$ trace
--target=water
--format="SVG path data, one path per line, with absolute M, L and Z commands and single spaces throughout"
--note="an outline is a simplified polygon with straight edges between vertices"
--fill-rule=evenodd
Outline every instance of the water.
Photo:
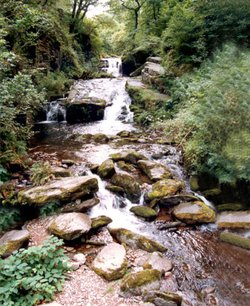
M 47 103 L 45 107 L 46 115 L 46 121 L 42 122 L 45 123 L 64 122 L 66 121 L 66 110 L 64 106 L 60 100 L 55 100 L 57 101 L 54 101 Z
M 107 183 L 98 176 L 94 175 L 98 180 L 99 188 L 97 195 L 100 200 L 100 204 L 93 208 L 90 213 L 91 217 L 102 215 L 109 216 L 113 221 L 110 227 L 123 227 L 148 236 L 164 244 L 168 249 L 166 256 L 172 260 L 174 264 L 173 274 L 177 282 L 179 291 L 183 293 L 186 302 L 182 305 L 203 306 L 209 305 L 232 306 L 248 306 L 250 299 L 250 267 L 249 263 L 250 257 L 250 252 L 219 241 L 216 226 L 202 226 L 195 228 L 190 227 L 172 230 L 160 230 L 157 224 L 162 222 L 161 218 L 155 222 L 146 222 L 130 213 L 130 208 L 136 204 L 144 205 L 144 193 L 151 187 L 145 177 L 135 176 L 142 187 L 142 194 L 137 204 L 123 197 L 118 196 L 109 191 L 105 187 Z M 38 154 L 51 156 L 56 160 L 67 159 L 74 159 L 77 164 L 72 170 L 77 175 L 84 173 L 91 174 L 89 166 L 93 164 L 99 164 L 108 158 L 110 154 L 131 149 L 141 153 L 153 160 L 168 166 L 177 178 L 182 179 L 185 183 L 185 192 L 191 192 L 185 172 L 182 167 L 182 155 L 175 147 L 156 143 L 157 134 L 139 131 L 133 126 L 133 115 L 129 109 L 131 101 L 125 90 L 126 78 L 113 79 L 80 80 L 75 83 L 78 97 L 95 97 L 105 99 L 110 106 L 106 108 L 104 120 L 87 124 L 79 124 L 71 126 L 66 124 L 56 124 L 46 125 L 45 137 L 34 143 L 33 153 Z M 79 135 L 103 133 L 111 137 L 124 130 L 133 131 L 134 135 L 138 135 L 140 142 L 124 142 L 114 139 L 106 143 L 102 144 L 87 140 L 75 141 L 73 135 Z M 119 75 L 119 68 L 115 65 L 113 73 Z M 210 205 L 201 195 L 195 195 Z
M 118 77 L 122 75 L 122 63 L 121 58 L 103 58 L 102 61 L 104 64 L 104 68 L 103 66 L 102 70 L 115 77 Z

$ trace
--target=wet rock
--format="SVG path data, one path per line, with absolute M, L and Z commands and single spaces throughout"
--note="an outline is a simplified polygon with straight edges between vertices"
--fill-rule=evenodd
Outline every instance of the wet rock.
M 62 214 L 54 218 L 54 219 L 49 226 L 48 230 L 53 234 L 60 237 L 61 238 L 70 241 L 76 239 L 85 234 L 88 233 L 91 228 L 91 220 L 87 215 L 80 213 L 68 213 L 66 214 Z
M 107 135 L 100 133 L 96 134 L 95 133 L 92 137 L 93 140 L 97 143 L 101 143 L 101 144 L 109 142 L 109 137 Z
M 174 195 L 184 187 L 184 183 L 181 181 L 176 180 L 172 179 L 164 179 L 166 180 L 161 180 L 157 182 L 153 185 L 153 191 L 148 194 L 148 198 L 151 200 L 163 198 L 165 197 Z
M 224 211 L 237 211 L 244 210 L 244 205 L 240 203 L 224 203 L 226 204 L 221 204 L 216 206 L 217 211 L 221 212 Z
M 229 243 L 236 246 L 250 250 L 250 237 L 242 235 L 242 233 L 234 233 L 226 231 L 220 233 L 220 239 L 225 242 Z
M 146 269 L 154 269 L 160 271 L 162 274 L 171 270 L 172 268 L 172 262 L 169 260 L 162 254 L 158 252 L 153 252 L 153 253 L 146 256 L 145 257 L 142 263 L 143 268 Z
M 124 130 L 124 131 L 119 132 L 117 135 L 117 136 L 122 137 L 130 137 L 131 136 L 131 132 L 129 131 Z
M 112 177 L 115 173 L 115 167 L 114 163 L 112 159 L 108 159 L 106 160 L 99 166 L 98 171 L 98 175 L 102 177 L 103 178 L 108 178 Z
M 65 212 L 63 213 L 70 212 L 86 212 L 93 207 L 100 203 L 100 201 L 99 199 L 94 197 L 94 198 L 84 201 L 78 200 L 74 203 L 71 203 L 64 206 L 61 210 L 61 212 Z
M 125 190 L 121 187 L 110 184 L 107 184 L 106 189 L 116 194 L 123 196 L 125 194 Z
M 157 205 L 169 207 L 177 205 L 183 202 L 188 202 L 199 201 L 200 199 L 193 195 L 186 194 L 178 194 L 180 195 L 175 195 L 158 199 L 153 200 L 150 204 L 150 207 L 154 208 Z
M 42 186 L 36 187 L 20 192 L 18 196 L 18 199 L 20 203 L 33 205 L 40 206 L 52 201 L 68 202 L 74 200 L 90 195 L 98 191 L 98 183 L 97 179 L 89 176 L 83 176 L 81 177 L 76 177 L 64 178 L 60 180 L 55 181 Z
M 245 229 L 249 229 L 250 227 L 250 211 L 239 211 L 237 212 L 225 212 L 218 214 L 217 219 L 217 224 L 218 228 L 224 228 L 239 229 L 243 228 Z
M 150 180 L 155 182 L 163 179 L 168 179 L 172 177 L 172 173 L 171 172 L 168 168 L 163 165 L 151 161 L 145 160 L 139 160 L 138 163 L 139 168 L 148 176 Z
M 189 181 L 191 189 L 194 191 L 198 191 L 200 187 L 199 184 L 199 178 L 196 176 L 191 176 Z
M 69 124 L 81 123 L 94 121 L 101 120 L 104 118 L 104 112 L 106 105 L 106 101 L 104 100 L 88 97 L 90 98 L 85 98 L 78 100 L 72 99 L 66 106 L 66 119 Z
M 181 306 L 182 302 L 182 298 L 179 294 L 171 292 L 155 291 L 151 291 L 144 296 L 144 300 L 148 302 L 152 302 L 154 305 L 161 306 L 173 306 L 178 305 L 176 306 Z
M 51 168 L 52 174 L 56 177 L 71 177 L 72 175 L 72 173 L 68 170 L 62 167 L 53 167 Z
M 215 222 L 216 218 L 216 214 L 214 210 L 210 207 L 204 203 L 200 201 L 196 201 L 194 202 L 182 203 L 175 207 L 173 213 L 176 218 L 184 222 L 189 224 L 202 223 L 211 223 Z
M 21 248 L 25 243 L 29 241 L 30 235 L 28 231 L 26 230 L 15 230 L 5 233 L 0 239 L 0 256 L 5 257 L 10 255 L 15 251 Z
M 139 206 L 135 206 L 130 209 L 130 211 L 134 213 L 137 216 L 145 218 L 155 218 L 157 216 L 157 212 L 153 209 L 149 207 L 145 206 L 137 205 Z
M 136 165 L 138 160 L 142 160 L 147 159 L 145 156 L 137 152 L 132 150 L 127 150 L 129 151 L 124 151 L 119 153 L 111 154 L 110 156 L 113 160 L 114 161 L 125 161 Z
M 133 173 L 135 170 L 134 166 L 123 161 L 119 161 L 117 164 L 117 165 L 121 170 L 131 173 Z
M 123 295 L 127 296 L 132 295 L 141 295 L 152 290 L 158 290 L 160 289 L 160 285 L 161 273 L 157 270 L 149 269 L 138 272 L 132 273 L 131 273 L 124 277 L 121 283 L 121 284 L 120 288 L 123 293 Z
M 128 197 L 132 200 L 138 200 L 141 194 L 141 191 L 140 186 L 137 182 L 134 177 L 128 174 L 124 173 L 116 173 L 111 179 L 111 183 L 116 186 L 123 188 Z
M 106 216 L 98 216 L 100 217 L 92 218 L 92 223 L 91 227 L 92 229 L 96 229 L 106 226 L 112 222 L 112 219 Z
M 156 252 L 154 251 L 164 252 L 167 250 L 164 246 L 159 243 L 144 236 L 139 234 L 137 234 L 129 230 L 122 228 L 118 228 L 120 229 L 109 229 L 109 230 L 111 234 L 118 242 L 123 243 L 134 249 L 139 249 L 137 248 L 144 250 L 148 252 Z
M 61 163 L 70 167 L 71 166 L 75 165 L 75 161 L 69 159 L 65 160 L 67 159 L 63 160 L 62 159 Z
M 95 272 L 99 275 L 110 281 L 118 279 L 124 276 L 126 272 L 127 269 L 126 252 L 125 248 L 121 245 L 116 243 L 111 243 L 102 249 L 93 262 L 92 267 Z

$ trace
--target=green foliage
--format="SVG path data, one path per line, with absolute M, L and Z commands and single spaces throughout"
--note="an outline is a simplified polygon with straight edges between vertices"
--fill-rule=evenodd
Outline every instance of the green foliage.
M 60 246 L 64 243 L 56 237 L 52 237 L 42 245 L 44 246 L 36 246 L 20 250 L 5 260 L 0 259 L 0 303 L 4 306 L 9 306 L 13 305 L 18 306 L 24 306 L 37 305 L 37 303 L 45 301 L 51 301 L 55 293 L 62 290 L 62 285 L 65 279 L 65 273 L 69 270 L 67 258 Z
M 50 202 L 43 206 L 39 208 L 39 215 L 43 217 L 49 216 L 53 215 L 57 213 L 60 207 L 60 203 L 56 201 L 52 201 L 54 202 Z
M 176 81 L 176 85 L 173 88 L 173 95 L 177 100 L 177 96 L 181 107 L 179 112 L 175 119 L 167 125 L 169 132 L 177 137 L 177 141 L 183 146 L 187 165 L 195 172 L 208 172 L 218 177 L 221 182 L 233 182 L 241 179 L 250 180 L 250 156 L 249 152 L 250 136 L 250 122 L 249 118 L 250 108 L 249 102 L 250 98 L 249 88 L 250 84 L 250 51 L 242 51 L 231 45 L 226 45 L 222 51 L 216 52 L 213 61 L 207 61 L 199 70 L 192 74 L 184 76 Z
M 52 169 L 49 163 L 49 162 L 42 163 L 38 162 L 39 163 L 35 163 L 31 168 L 31 180 L 33 184 L 34 185 L 36 186 L 45 184 L 51 180 L 55 178 L 53 174 Z
M 20 210 L 16 208 L 2 207 L 0 205 L 0 232 L 3 232 L 7 230 L 13 226 L 16 225 L 19 220 L 20 222 L 21 217 Z
M 4 168 L 0 163 L 0 185 L 5 181 L 8 179 L 8 172 L 6 168 Z

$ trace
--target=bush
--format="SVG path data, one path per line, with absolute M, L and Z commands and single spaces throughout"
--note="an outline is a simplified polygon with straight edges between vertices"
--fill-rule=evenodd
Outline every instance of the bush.
M 26 306 L 37 305 L 37 303 L 45 301 L 47 302 L 51 301 L 55 292 L 62 290 L 62 285 L 65 279 L 65 273 L 69 270 L 67 258 L 60 246 L 64 243 L 56 237 L 52 237 L 42 245 L 44 246 L 36 246 L 20 250 L 5 260 L 0 259 L 0 304 L 3 306 Z
M 18 223 L 21 219 L 21 214 L 19 209 L 12 207 L 1 207 L 0 205 L 0 231 L 1 233 L 7 230 Z
M 52 169 L 49 163 L 50 162 L 41 163 L 37 162 L 39 163 L 35 163 L 31 168 L 31 179 L 32 183 L 36 186 L 45 184 L 49 181 L 55 178 L 52 172 Z
M 231 45 L 226 45 L 223 50 L 216 53 L 213 61 L 207 61 L 196 73 L 181 78 L 173 88 L 173 94 L 183 106 L 175 119 L 169 123 L 167 128 L 168 132 L 175 135 L 177 140 L 184 150 L 186 162 L 190 170 L 200 173 L 203 172 L 208 172 L 217 177 L 222 182 L 233 182 L 241 179 L 250 180 L 250 122 L 249 118 L 250 108 L 249 102 L 250 98 L 249 86 L 250 86 L 250 51 L 242 51 Z

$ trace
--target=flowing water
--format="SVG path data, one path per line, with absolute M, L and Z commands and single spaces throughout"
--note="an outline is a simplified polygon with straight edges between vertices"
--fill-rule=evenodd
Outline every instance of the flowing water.
M 179 290 L 183 292 L 185 299 L 184 305 L 210 305 L 243 306 L 250 305 L 250 256 L 250 252 L 218 241 L 216 226 L 204 226 L 193 228 L 189 227 L 170 230 L 160 230 L 161 218 L 154 222 L 146 222 L 134 216 L 129 210 L 134 204 L 144 204 L 143 194 L 149 187 L 148 181 L 141 178 L 137 180 L 142 180 L 143 192 L 139 203 L 133 203 L 127 199 L 113 194 L 105 188 L 106 182 L 95 175 L 99 183 L 99 190 L 97 195 L 100 200 L 100 204 L 91 210 L 91 217 L 102 215 L 110 216 L 113 220 L 112 227 L 123 227 L 148 236 L 164 244 L 168 249 L 166 255 L 174 262 L 174 269 L 173 273 Z M 65 158 L 74 159 L 78 163 L 74 167 L 75 173 L 79 175 L 83 173 L 93 175 L 88 168 L 92 164 L 99 164 L 108 158 L 110 154 L 128 149 L 133 149 L 145 155 L 150 159 L 168 166 L 173 172 L 175 176 L 186 182 L 186 191 L 190 193 L 190 188 L 187 182 L 185 172 L 181 166 L 182 156 L 175 147 L 168 145 L 156 144 L 157 134 L 150 134 L 146 132 L 135 142 L 125 143 L 114 137 L 112 141 L 102 144 L 87 140 L 77 141 L 71 135 L 81 135 L 102 133 L 111 137 L 124 130 L 139 133 L 133 124 L 133 114 L 129 111 L 130 99 L 125 89 L 126 79 L 120 77 L 111 79 L 80 80 L 76 82 L 75 87 L 81 97 L 91 96 L 104 99 L 109 102 L 105 112 L 104 120 L 87 124 L 71 125 L 56 123 L 43 127 L 43 138 L 34 144 L 33 153 L 55 156 L 59 160 Z M 119 76 L 119 66 L 114 59 L 113 74 Z

